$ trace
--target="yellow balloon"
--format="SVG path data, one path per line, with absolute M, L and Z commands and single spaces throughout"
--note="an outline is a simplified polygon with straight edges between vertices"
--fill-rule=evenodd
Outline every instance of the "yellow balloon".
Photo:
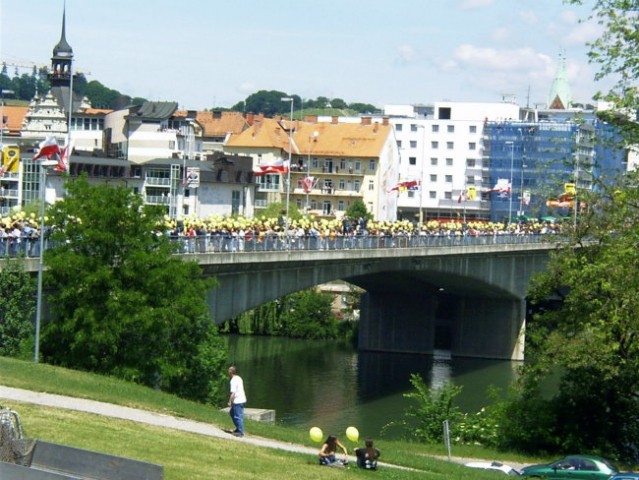
M 312 427 L 309 431 L 309 435 L 311 440 L 317 443 L 321 442 L 323 438 L 323 433 L 321 429 L 317 427 Z
M 359 438 L 359 432 L 357 428 L 353 426 L 351 426 L 346 429 L 346 435 L 349 440 L 353 442 L 357 442 Z

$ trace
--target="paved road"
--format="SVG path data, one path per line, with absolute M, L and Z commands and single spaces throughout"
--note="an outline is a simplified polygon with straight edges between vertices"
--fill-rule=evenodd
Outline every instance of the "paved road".
M 10 400 L 52 407 L 90 413 L 162 427 L 213 437 L 221 438 L 231 441 L 243 442 L 262 447 L 278 449 L 298 453 L 317 455 L 318 449 L 296 444 L 249 435 L 242 437 L 236 437 L 226 432 L 218 426 L 202 422 L 178 418 L 168 415 L 96 401 L 8 387 L 0 385 L 0 405 L 6 400 Z M 450 460 L 460 463 L 478 459 L 471 459 L 455 457 Z M 380 465 L 391 467 L 402 468 L 395 465 L 380 462 Z M 509 463 L 515 468 L 521 468 L 522 465 Z M 349 461 L 355 461 L 355 457 L 350 457 Z M 446 461 L 447 457 L 439 457 Z

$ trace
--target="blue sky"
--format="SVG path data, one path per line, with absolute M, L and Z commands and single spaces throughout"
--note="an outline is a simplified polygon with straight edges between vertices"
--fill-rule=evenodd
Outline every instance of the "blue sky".
M 75 68 L 121 93 L 161 101 L 178 101 L 180 108 L 203 109 L 215 106 L 231 106 L 259 90 L 278 90 L 312 99 L 320 96 L 373 104 L 380 107 L 386 104 L 429 103 L 442 100 L 459 101 L 498 102 L 504 94 L 515 95 L 519 105 L 546 103 L 560 52 L 565 52 L 573 99 L 588 103 L 595 92 L 608 87 L 594 82 L 595 67 L 587 63 L 585 43 L 596 38 L 601 28 L 593 22 L 579 23 L 589 12 L 589 8 L 567 6 L 560 0 L 337 0 L 316 1 L 248 0 L 233 2 L 218 0 L 66 0 L 66 37 L 74 52 Z M 52 50 L 60 36 L 63 0 L 0 0 L 0 58 L 8 63 L 50 65 Z

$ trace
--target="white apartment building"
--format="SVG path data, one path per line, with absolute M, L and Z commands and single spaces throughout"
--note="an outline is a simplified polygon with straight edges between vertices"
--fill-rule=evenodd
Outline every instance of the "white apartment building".
M 393 126 L 400 154 L 399 181 L 419 181 L 422 187 L 417 189 L 399 190 L 397 203 L 398 217 L 415 221 L 431 219 L 487 219 L 491 210 L 488 199 L 482 200 L 481 192 L 492 189 L 488 179 L 488 160 L 483 157 L 483 126 L 486 121 L 515 120 L 519 118 L 520 107 L 513 103 L 436 102 L 432 105 L 426 106 L 388 105 L 383 109 Z M 469 187 L 477 193 L 472 200 L 467 194 Z

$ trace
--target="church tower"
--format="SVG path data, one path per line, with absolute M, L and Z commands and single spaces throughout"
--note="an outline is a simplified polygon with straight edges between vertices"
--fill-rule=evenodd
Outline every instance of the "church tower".
M 564 110 L 570 108 L 572 103 L 571 91 L 568 79 L 565 56 L 561 53 L 559 56 L 559 63 L 556 75 L 551 88 L 548 104 L 549 109 L 559 109 Z
M 63 12 L 61 36 L 59 41 L 53 50 L 51 72 L 48 77 L 51 87 L 51 93 L 57 102 L 67 114 L 72 106 L 69 105 L 70 97 L 70 91 L 72 87 L 72 73 L 73 51 L 66 39 L 65 31 L 66 15 L 66 9 Z M 74 104 L 78 101 L 74 98 L 73 102 Z

